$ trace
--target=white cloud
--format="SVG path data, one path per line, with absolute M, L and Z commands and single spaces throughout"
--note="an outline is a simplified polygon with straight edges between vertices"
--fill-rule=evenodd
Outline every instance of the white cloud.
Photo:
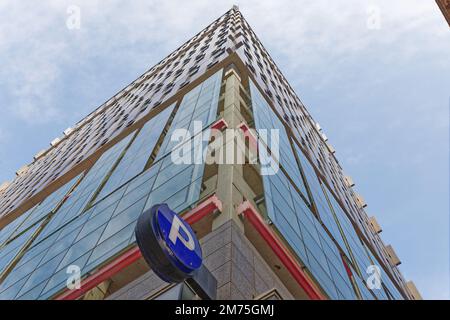
M 49 0 L 38 3 L 31 1 L 2 1 L 0 8 L 0 57 L 2 64 L 0 71 L 0 95 L 9 96 L 7 109 L 13 116 L 30 123 L 45 123 L 61 120 L 66 112 L 62 99 L 67 87 L 62 82 L 69 82 L 71 75 L 64 70 L 65 67 L 82 66 L 100 57 L 110 62 L 114 60 L 131 69 L 138 66 L 141 73 L 151 66 L 151 61 L 156 62 L 200 30 L 194 30 L 193 21 L 198 21 L 201 15 L 205 26 L 214 19 L 216 15 L 210 17 L 202 14 L 211 2 L 205 1 L 198 1 L 187 7 L 180 2 L 138 1 L 127 2 L 110 0 L 107 4 L 102 1 L 63 1 Z M 74 4 L 81 8 L 81 30 L 68 30 L 66 23 L 68 16 L 67 7 Z M 102 75 L 91 74 L 85 69 L 86 90 Z M 104 66 L 105 72 L 115 67 L 114 63 Z M 85 86 L 78 82 L 81 89 Z M 98 97 L 105 100 L 109 97 Z M 193 10 L 202 8 L 202 11 Z
M 107 3 L 96 0 L 65 1 L 47 0 L 37 4 L 33 1 L 2 1 L 0 8 L 0 56 L 4 64 L 0 72 L 0 80 L 13 99 L 10 109 L 16 116 L 28 121 L 35 120 L 35 114 L 41 114 L 40 121 L 53 121 L 64 114 L 55 99 L 57 82 L 71 75 L 64 74 L 63 65 L 75 59 L 90 59 L 99 54 L 112 56 L 127 62 L 157 61 L 162 57 L 161 52 L 167 53 L 199 31 L 199 24 L 203 27 L 232 6 L 233 0 L 212 7 L 210 1 L 202 0 L 186 2 L 182 1 L 111 1 Z M 298 76 L 295 80 L 305 81 L 311 74 L 323 73 L 322 82 L 335 81 L 339 74 L 324 70 L 334 70 L 350 56 L 360 53 L 370 54 L 371 47 L 394 45 L 402 41 L 395 51 L 384 53 L 383 59 L 409 58 L 419 50 L 416 39 L 421 39 L 423 48 L 437 51 L 448 47 L 444 40 L 448 39 L 447 29 L 442 19 L 435 19 L 439 14 L 435 4 L 419 0 L 404 0 L 395 2 L 384 0 L 363 1 L 359 0 L 343 1 L 262 1 L 250 0 L 241 2 L 241 9 L 269 49 L 274 47 L 284 70 L 289 64 L 289 75 L 295 72 Z M 81 30 L 68 31 L 66 27 L 67 7 L 73 3 L 81 8 Z M 367 8 L 374 5 L 380 7 L 381 27 L 379 31 L 369 30 L 366 26 L 368 17 Z M 149 44 L 157 46 L 153 51 Z
M 10 96 L 7 107 L 12 114 L 28 122 L 45 122 L 55 120 L 60 112 L 54 105 L 52 87 L 60 74 L 59 58 L 64 52 L 64 44 L 56 41 L 43 43 L 41 38 L 46 38 L 45 34 L 53 33 L 52 28 L 54 16 L 46 12 L 44 6 L 36 6 L 31 10 L 26 10 L 22 5 L 15 1 L 3 3 L 0 25 L 0 56 L 3 64 L 0 70 L 0 82 L 5 95 Z
M 242 10 L 270 52 L 277 51 L 279 58 L 278 62 L 289 75 L 296 73 L 296 80 L 301 79 L 306 82 L 311 75 L 321 74 L 323 81 L 337 81 L 340 75 L 334 72 L 342 63 L 359 55 L 375 55 L 382 51 L 383 55 L 377 55 L 377 59 L 405 64 L 419 52 L 424 50 L 443 54 L 450 49 L 450 37 L 446 23 L 434 1 L 410 0 L 399 0 L 395 1 L 383 0 L 311 1 L 255 1 L 243 1 Z M 367 28 L 368 15 L 367 10 L 371 6 L 380 7 L 381 30 L 371 30 Z M 447 67 L 450 62 L 445 58 Z

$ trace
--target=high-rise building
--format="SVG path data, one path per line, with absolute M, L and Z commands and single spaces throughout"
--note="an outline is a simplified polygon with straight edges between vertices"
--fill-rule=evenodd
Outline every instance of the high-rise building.
M 355 191 L 352 179 L 344 173 L 335 155 L 335 151 L 319 125 L 310 115 L 238 9 L 234 7 L 56 139 L 52 141 L 49 148 L 36 154 L 32 162 L 18 170 L 13 181 L 0 186 L 0 299 L 188 299 L 199 295 L 188 283 L 166 284 L 148 268 L 136 243 L 134 231 L 138 215 L 158 203 L 166 203 L 190 224 L 200 240 L 204 265 L 217 280 L 215 291 L 217 299 L 421 299 L 412 281 L 406 283 L 398 268 L 400 261 L 391 245 L 384 244 L 379 235 L 382 230 L 375 218 L 366 215 L 364 198 Z M 81 278 L 81 288 L 71 289 L 70 285 L 78 274 Z M 174 154 L 188 155 L 181 164 L 174 160 Z M 237 161 L 238 151 L 242 151 L 244 161 Z M 195 150 L 192 156 L 179 150 Z

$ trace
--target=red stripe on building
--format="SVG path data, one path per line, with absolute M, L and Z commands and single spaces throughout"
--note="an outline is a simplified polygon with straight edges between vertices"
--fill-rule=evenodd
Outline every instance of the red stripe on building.
M 310 299 L 315 300 L 325 300 L 325 298 L 316 287 L 302 269 L 298 262 L 291 255 L 287 249 L 280 240 L 264 221 L 261 216 L 254 208 L 249 201 L 245 201 L 238 207 L 238 213 L 243 215 L 252 225 L 265 241 L 300 286 L 303 289 Z
M 97 286 L 104 281 L 110 278 L 125 268 L 131 265 L 140 259 L 142 256 L 141 252 L 137 246 L 135 246 L 122 254 L 93 274 L 82 280 L 80 288 L 81 289 L 67 290 L 55 298 L 55 300 L 74 300 L 79 298 L 89 291 Z M 183 216 L 185 221 L 192 225 L 199 221 L 208 215 L 218 211 L 222 211 L 222 203 L 215 194 L 209 198 Z

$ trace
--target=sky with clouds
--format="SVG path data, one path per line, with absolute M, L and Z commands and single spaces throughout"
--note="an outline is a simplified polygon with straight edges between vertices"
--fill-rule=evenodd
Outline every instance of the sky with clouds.
M 355 179 L 357 191 L 363 195 L 368 204 L 367 213 L 376 216 L 384 230 L 382 236 L 386 243 L 392 243 L 403 263 L 400 268 L 406 278 L 414 281 L 425 298 L 449 299 L 449 157 L 450 57 L 450 30 L 434 0 L 419 0 L 261 1 L 160 1 L 138 0 L 133 1 L 57 0 L 30 1 L 1 0 L 0 8 L 0 181 L 12 179 L 16 170 L 24 164 L 29 163 L 36 152 L 44 148 L 65 129 L 79 120 L 230 8 L 237 3 L 244 15 L 313 116 L 321 125 L 337 152 L 337 156 L 346 172 Z M 71 30 L 66 27 L 69 5 L 77 5 L 81 10 L 81 29 Z

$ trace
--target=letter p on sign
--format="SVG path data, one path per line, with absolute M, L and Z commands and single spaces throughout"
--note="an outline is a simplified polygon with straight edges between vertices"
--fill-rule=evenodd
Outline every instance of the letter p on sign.
M 171 242 L 175 245 L 178 238 L 189 250 L 194 251 L 195 249 L 195 243 L 193 238 L 190 232 L 189 231 L 178 217 L 179 216 L 174 216 L 173 219 L 171 228 L 169 234 L 169 238 Z M 187 240 L 180 232 L 180 227 L 184 232 L 184 233 L 187 237 Z

